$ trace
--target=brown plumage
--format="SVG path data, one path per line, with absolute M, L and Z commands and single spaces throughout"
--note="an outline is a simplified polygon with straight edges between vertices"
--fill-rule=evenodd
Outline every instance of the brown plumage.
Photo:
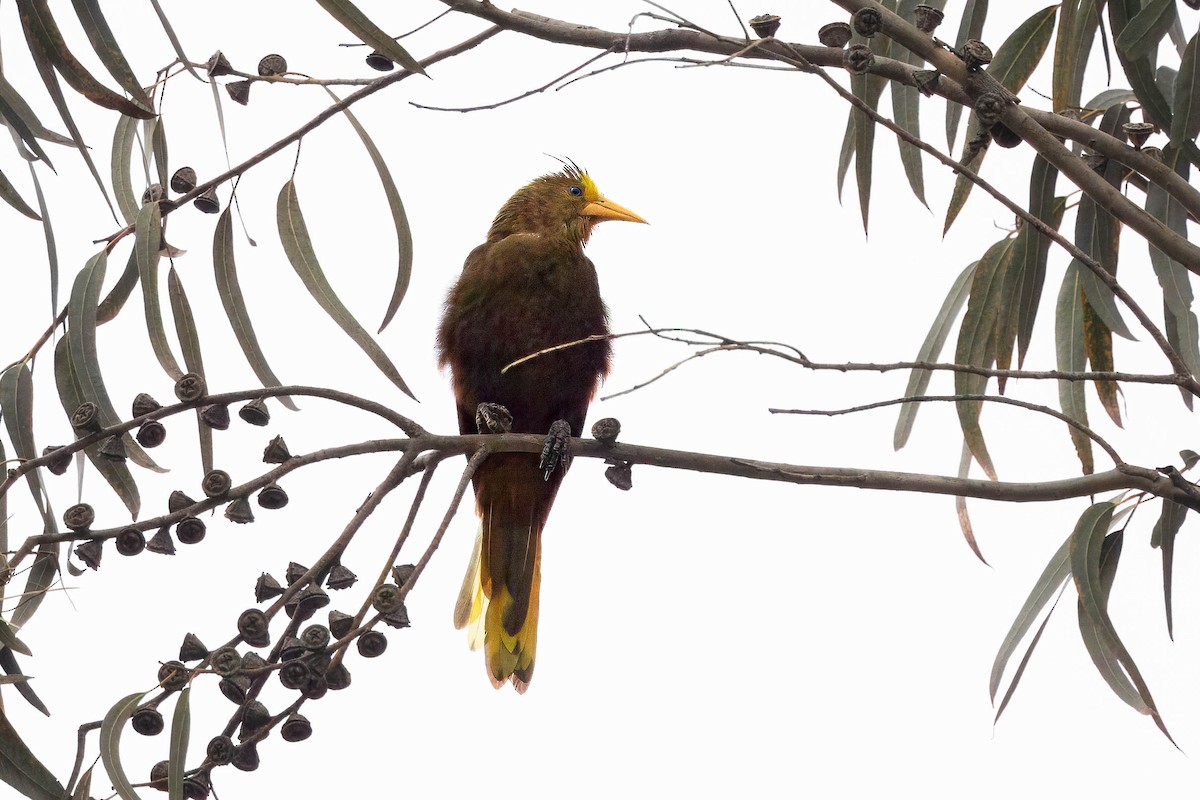
M 438 335 L 440 365 L 450 367 L 461 433 L 473 433 L 482 428 L 499 429 L 503 411 L 492 408 L 477 422 L 480 404 L 494 404 L 508 409 L 512 432 L 547 434 L 557 421 L 565 421 L 572 435 L 580 435 L 589 403 L 609 367 L 611 349 L 607 341 L 589 343 L 534 358 L 502 374 L 503 366 L 546 347 L 608 332 L 606 310 L 599 292 L 596 270 L 582 250 L 596 223 L 608 218 L 644 222 L 639 216 L 604 198 L 586 173 L 571 163 L 562 172 L 538 178 L 518 191 L 499 211 L 484 242 L 468 255 L 460 278 L 449 293 Z M 567 464 L 546 473 L 536 454 L 500 453 L 490 456 L 473 475 L 476 503 L 481 522 L 480 533 L 455 614 L 456 627 L 470 626 L 472 649 L 483 643 L 489 677 L 497 688 L 510 678 L 518 692 L 525 692 L 533 671 L 539 596 L 542 530 Z

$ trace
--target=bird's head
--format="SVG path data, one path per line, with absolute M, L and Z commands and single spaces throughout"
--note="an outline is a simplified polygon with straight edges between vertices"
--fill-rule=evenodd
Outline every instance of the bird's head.
M 565 235 L 581 245 L 587 242 L 593 228 L 598 222 L 609 219 L 645 223 L 642 217 L 603 196 L 589 175 L 572 162 L 566 161 L 563 171 L 542 176 L 529 183 L 510 198 L 497 215 L 488 235 L 488 239 L 494 241 L 516 233 L 558 236 Z

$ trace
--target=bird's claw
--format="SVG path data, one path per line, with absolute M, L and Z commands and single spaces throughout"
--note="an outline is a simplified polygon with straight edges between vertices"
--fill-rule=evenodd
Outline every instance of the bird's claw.
M 506 407 L 498 404 L 485 402 L 478 405 L 475 420 L 479 434 L 501 434 L 510 432 L 512 428 L 512 415 Z
M 570 458 L 568 450 L 568 443 L 572 432 L 569 423 L 561 419 L 552 423 L 542 449 L 539 467 L 544 473 L 544 480 L 549 480 L 550 475 L 560 464 L 564 470 L 569 466 Z

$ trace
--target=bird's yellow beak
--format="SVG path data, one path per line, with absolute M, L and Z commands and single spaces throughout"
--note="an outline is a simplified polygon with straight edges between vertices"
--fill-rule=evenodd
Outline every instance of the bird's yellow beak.
M 627 221 L 648 224 L 646 220 L 637 214 L 610 200 L 601 197 L 594 201 L 587 203 L 581 211 L 581 215 L 595 217 L 600 220 L 609 219 Z

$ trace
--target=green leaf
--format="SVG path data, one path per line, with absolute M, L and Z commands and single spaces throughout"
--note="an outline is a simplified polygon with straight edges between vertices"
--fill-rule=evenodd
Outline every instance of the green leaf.
M 138 203 L 131 180 L 131 170 L 132 150 L 137 130 L 137 119 L 123 116 L 118 119 L 114 134 L 111 161 L 111 174 L 113 190 L 118 207 L 126 224 L 133 224 L 138 215 Z
M 72 0 L 77 16 L 96 54 L 111 76 L 131 97 L 136 104 L 146 108 L 153 108 L 153 102 L 146 94 L 125 58 L 100 8 L 98 0 Z
M 1018 366 L 1023 365 L 1030 343 L 1043 288 L 1051 243 L 1050 239 L 1029 225 L 1023 225 L 1019 234 L 1013 265 L 1019 265 L 1020 273 L 1017 303 L 1017 330 Z M 1065 198 L 1056 198 L 1054 194 L 1059 171 L 1039 155 L 1035 160 L 1031 170 L 1029 212 L 1058 230 L 1065 211 Z
M 1130 58 L 1139 59 L 1157 53 L 1159 43 L 1166 35 L 1177 19 L 1175 0 L 1148 0 L 1145 6 L 1131 19 L 1117 37 L 1115 44 L 1119 51 L 1123 51 Z
M 395 39 L 388 35 L 368 18 L 349 0 L 317 0 L 318 4 L 348 30 L 362 41 L 411 72 L 424 75 L 425 70 Z
M 844 183 L 855 149 L 855 126 L 856 116 L 852 110 L 848 115 L 846 128 L 844 132 L 842 144 L 839 153 L 836 184 L 839 204 L 841 203 Z
M 988 8 L 988 0 L 967 0 L 955 42 L 962 43 L 969 39 L 981 39 Z M 947 103 L 946 120 L 947 149 L 953 151 L 957 131 L 963 107 L 957 103 Z
M 1083 70 L 1088 60 L 1096 31 L 1096 18 L 1088 15 L 1080 0 L 1064 0 L 1060 6 L 1058 34 L 1055 41 L 1053 62 L 1052 85 L 1053 111 L 1059 112 L 1080 106 Z
M 72 796 L 71 800 L 90 800 L 91 796 L 91 788 L 93 767 L 89 767 L 83 774 Z
M 298 201 L 294 181 L 289 180 L 280 191 L 277 202 L 277 223 L 285 252 L 290 262 L 310 293 L 326 312 L 368 356 L 391 381 L 406 394 L 415 398 L 387 355 L 362 327 L 335 294 L 319 264 Z
M 1137 97 L 1133 90 L 1118 88 L 1105 90 L 1099 93 L 1088 103 L 1084 104 L 1084 108 L 1099 111 L 1105 111 L 1116 105 L 1137 102 Z
M 1101 626 L 1097 625 L 1085 608 L 1080 598 L 1078 612 L 1078 624 L 1081 636 L 1090 657 L 1103 678 L 1120 698 L 1140 713 L 1146 713 L 1147 709 L 1136 689 L 1123 672 L 1119 658 L 1105 643 Z M 1123 541 L 1123 531 L 1119 530 L 1104 537 L 1100 547 L 1099 590 L 1106 606 L 1118 563 Z
M 38 173 L 34 164 L 31 162 L 27 164 L 33 182 L 43 229 L 43 233 L 46 245 L 46 253 L 49 271 L 50 295 L 50 308 L 52 314 L 57 314 L 58 304 L 59 270 L 56 245 L 51 218 L 45 199 Z
M 208 81 L 198 73 L 192 65 L 193 61 L 184 51 L 180 42 L 163 10 L 160 5 L 159 0 L 150 0 L 162 27 L 178 58 L 192 76 L 199 80 L 211 83 L 216 91 L 216 81 Z
M 18 693 L 33 707 L 48 717 L 50 713 L 46 706 L 29 684 L 29 676 L 25 676 L 19 665 L 13 652 L 10 648 L 0 648 L 0 666 L 9 677 L 17 677 L 21 680 L 15 682 Z
M 103 324 L 114 319 L 123 307 L 137 283 L 139 278 L 136 250 L 131 250 L 125 269 L 105 298 L 97 306 L 97 325 Z
M 184 778 L 190 729 L 190 687 L 186 686 L 180 691 L 176 704 L 171 726 L 168 765 L 168 784 L 169 800 L 184 800 Z
M 1200 374 L 1200 325 L 1192 308 L 1194 296 L 1187 269 L 1149 242 L 1150 260 L 1163 293 L 1165 330 L 1168 341 L 1183 359 L 1193 374 Z M 1145 210 L 1181 236 L 1187 237 L 1187 213 L 1182 204 L 1156 183 L 1151 183 L 1147 189 Z M 1186 181 L 1189 170 L 1189 163 L 1180 157 L 1178 149 L 1169 145 L 1164 152 L 1164 161 L 1175 168 Z
M 33 411 L 34 407 L 32 373 L 26 363 L 11 367 L 0 376 L 0 415 L 2 415 L 17 457 L 23 459 L 33 459 L 40 455 L 35 442 L 33 427 Z M 43 520 L 45 533 L 56 531 L 57 522 L 49 505 L 40 470 L 33 470 L 26 474 L 25 478 L 36 506 Z M 22 624 L 14 618 L 14 624 Z
M 180 341 L 185 364 L 189 372 L 204 376 L 204 368 L 198 335 L 193 314 L 181 281 L 174 267 L 168 272 L 168 291 L 177 335 Z M 212 429 L 199 417 L 200 409 L 196 409 L 202 464 L 202 471 L 206 474 L 214 469 Z
M 984 565 L 991 566 L 982 554 L 971 523 L 966 502 L 966 496 L 958 495 L 955 500 L 956 515 L 965 540 L 972 551 Z M 970 469 L 973 460 L 973 456 L 969 446 L 964 442 L 960 457 L 960 462 L 957 474 L 958 479 L 965 479 L 969 477 Z
M 52 163 L 38 141 L 37 129 L 45 130 L 33 112 L 12 86 L 0 74 L 0 116 L 34 154 L 53 169 Z
M 405 295 L 410 281 L 413 258 L 413 247 L 411 230 L 399 192 L 383 157 L 366 130 L 348 108 L 342 111 L 364 145 L 376 169 L 391 211 L 396 232 L 397 244 L 397 272 L 394 290 L 385 312 L 383 320 L 377 332 L 382 332 L 392 319 Z M 329 89 L 327 91 L 336 102 L 340 99 Z
M 1094 633 L 1093 644 L 1099 649 L 1092 654 L 1098 669 L 1115 694 L 1140 712 L 1149 714 L 1166 737 L 1173 742 L 1157 710 L 1151 694 L 1131 656 L 1117 634 L 1107 610 L 1108 595 L 1113 575 L 1102 568 L 1104 550 L 1109 549 L 1109 570 L 1115 570 L 1115 558 L 1111 553 L 1112 548 L 1119 544 L 1119 540 L 1105 544 L 1114 507 L 1112 502 L 1100 502 L 1089 507 L 1081 516 L 1070 538 L 1070 556 L 1071 572 L 1080 597 L 1081 631 L 1084 632 L 1083 616 L 1092 624 L 1085 637 L 1085 644 Z
M 228 206 L 218 219 L 213 240 L 213 261 L 216 286 L 228 319 L 247 361 L 263 385 L 269 387 L 282 385 L 267 362 L 252 325 L 238 278 L 234 255 L 231 212 Z M 295 404 L 289 397 L 281 396 L 278 401 L 291 410 L 298 410 Z
M 1195 140 L 1200 131 L 1200 58 L 1197 54 L 1198 41 L 1200 33 L 1192 36 L 1185 49 L 1176 83 L 1169 140 L 1177 144 Z
M 160 364 L 172 381 L 177 381 L 184 373 L 171 350 L 163 322 L 159 293 L 158 272 L 161 244 L 161 213 L 158 203 L 149 203 L 138 211 L 135 229 L 135 252 L 139 271 L 144 303 L 147 330 L 153 350 Z
M 165 132 L 165 123 L 161 117 L 145 122 L 150 129 L 148 137 L 149 141 L 149 151 L 153 156 L 156 169 L 157 182 L 166 193 L 170 178 L 168 148 Z
M 0 709 L 0 779 L 32 800 L 60 800 L 66 793 L 65 789 L 45 766 L 36 758 Z
M 1060 289 L 1056 306 L 1055 340 L 1056 344 L 1056 367 L 1061 371 L 1079 372 L 1086 368 L 1086 355 L 1084 336 L 1082 281 L 1079 267 L 1073 264 L 1068 266 Z M 1064 414 L 1083 424 L 1087 424 L 1086 400 L 1083 382 L 1059 380 L 1058 384 L 1060 407 Z M 1094 467 L 1091 440 L 1073 427 L 1068 426 L 1068 430 L 1085 474 L 1093 473 Z
M 1200 453 L 1190 449 L 1185 449 L 1180 451 L 1179 455 L 1183 462 L 1185 470 L 1190 470 L 1198 463 L 1200 463 Z
M 60 552 L 60 543 L 44 543 L 39 546 L 20 599 L 11 616 L 11 623 L 16 626 L 23 626 L 31 619 L 43 601 L 48 590 L 58 576 L 58 560 Z M 56 530 L 53 524 L 48 524 L 44 532 L 51 533 Z
M 1163 499 L 1159 517 L 1154 526 L 1151 537 L 1151 546 L 1160 549 L 1162 558 L 1163 590 L 1166 622 L 1169 638 L 1173 639 L 1173 605 L 1172 600 L 1173 562 L 1175 538 L 1186 517 L 1187 507 L 1175 502 Z
M 975 273 L 967 306 L 960 328 L 955 357 L 955 363 L 990 368 L 995 362 L 999 322 L 1007 313 L 1003 276 L 1012 257 L 1014 238 L 1008 237 L 992 245 L 981 258 Z M 960 400 L 955 403 L 964 438 L 972 453 L 989 478 L 996 480 L 996 473 L 988 452 L 979 421 L 982 405 L 980 400 Z M 964 372 L 956 372 L 954 376 L 955 395 L 983 394 L 986 390 L 987 377 Z
M 930 328 L 914 360 L 918 362 L 936 362 L 943 348 L 955 321 L 968 296 L 978 262 L 973 262 L 960 273 L 951 287 Z M 894 449 L 899 450 L 907 443 L 921 403 L 906 403 L 901 406 L 893 441 Z M 915 369 L 911 372 L 904 394 L 905 398 L 923 396 L 927 391 L 932 375 L 931 370 Z
M 1071 538 L 1067 538 L 1053 555 L 1035 583 L 1004 638 L 994 660 L 989 681 L 989 695 L 994 704 L 1004 671 L 1018 645 L 1032 626 L 1037 617 L 1066 581 L 1070 574 L 1069 549 Z
M 1172 116 L 1170 105 L 1155 82 L 1155 72 L 1153 60 L 1147 56 L 1139 57 L 1132 57 L 1124 50 L 1117 46 L 1116 53 L 1131 87 L 1136 94 L 1149 121 L 1166 130 L 1171 130 Z M 1110 24 L 1114 36 L 1118 42 L 1131 21 L 1141 9 L 1141 0 L 1110 0 L 1107 5 Z
M 18 212 L 31 219 L 40 221 L 41 217 L 27 204 L 15 187 L 3 172 L 0 170 L 0 199 L 2 199 Z
M 126 724 L 146 693 L 138 692 L 129 695 L 117 702 L 108 712 L 102 722 L 99 740 L 99 746 L 101 759 L 117 794 L 124 800 L 140 800 L 122 765 L 119 752 L 121 735 Z
M 143 119 L 153 117 L 154 113 L 149 107 L 141 105 L 118 94 L 99 83 L 68 48 L 56 23 L 50 12 L 47 0 L 15 0 L 31 51 L 38 50 L 43 58 L 49 61 L 75 91 L 97 105 L 133 117 Z
M 897 125 L 916 138 L 920 138 L 919 93 L 916 87 L 899 81 L 891 81 L 893 117 Z M 914 196 L 928 209 L 924 188 L 922 153 L 916 146 L 897 137 L 902 165 Z M 897 47 L 893 55 L 897 60 L 919 67 L 925 63 L 921 57 L 910 51 Z M 913 19 L 918 0 L 900 0 L 896 10 L 897 15 L 904 19 Z M 927 4 L 944 11 L 945 1 Z
M 0 646 L 10 649 L 15 652 L 24 655 L 31 656 L 32 654 L 27 645 L 17 637 L 15 632 L 12 627 L 7 621 L 0 619 Z
M 1019 92 L 1039 63 L 1047 48 L 1054 29 L 1055 18 L 1058 6 L 1054 5 L 1038 11 L 1022 23 L 1005 41 L 996 52 L 992 62 L 987 69 L 988 74 L 1015 94 Z M 963 207 L 974 185 L 965 177 L 961 175 L 956 180 L 944 226 L 944 232 L 948 230 Z M 977 116 L 972 112 L 967 128 L 966 141 L 970 142 L 982 132 Z M 979 172 L 986 150 L 980 152 L 971 165 L 974 172 Z
M 1084 309 L 1084 339 L 1086 355 L 1093 371 L 1100 372 L 1115 372 L 1112 339 L 1112 333 L 1094 311 L 1090 303 L 1086 303 Z M 1117 427 L 1123 427 L 1118 399 L 1120 389 L 1116 381 L 1106 380 L 1092 382 L 1103 407 Z

